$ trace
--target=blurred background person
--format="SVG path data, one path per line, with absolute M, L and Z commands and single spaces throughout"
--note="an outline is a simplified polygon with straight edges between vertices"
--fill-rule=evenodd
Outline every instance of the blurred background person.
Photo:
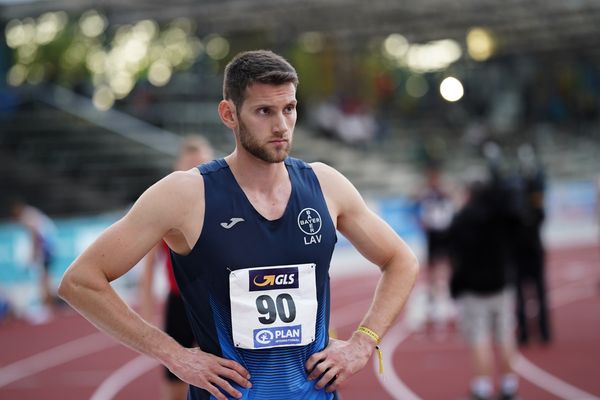
M 502 191 L 492 183 L 486 183 L 487 179 L 480 172 L 474 172 L 474 176 L 468 177 L 466 202 L 454 218 L 449 229 L 449 244 L 452 273 L 450 283 L 451 293 L 457 302 L 462 332 L 471 352 L 473 373 L 470 385 L 471 399 L 476 400 L 493 399 L 494 353 L 493 340 L 500 346 L 501 362 L 501 379 L 499 387 L 499 399 L 515 399 L 518 387 L 518 378 L 511 367 L 516 353 L 514 331 L 514 284 L 511 280 L 511 237 L 515 231 L 516 217 L 511 209 L 505 206 L 508 199 L 500 195 Z
M 170 251 L 166 243 L 161 240 L 145 258 L 143 271 L 139 281 L 140 302 L 141 314 L 147 321 L 154 322 L 158 302 L 155 297 L 153 287 L 155 276 L 155 267 L 157 262 L 163 263 L 168 282 L 168 292 L 164 308 L 164 331 L 185 347 L 193 347 L 195 342 L 192 330 L 188 321 L 184 303 L 179 291 L 175 278 L 171 262 Z M 182 141 L 174 167 L 178 171 L 188 170 L 213 159 L 214 152 L 207 139 L 199 135 L 188 135 Z M 163 400 L 183 400 L 187 399 L 188 384 L 182 381 L 167 368 L 163 367 L 164 381 L 161 395 Z
M 30 264 L 38 275 L 38 285 L 40 298 L 46 312 L 50 312 L 57 299 L 55 292 L 55 288 L 52 287 L 50 272 L 56 251 L 56 228 L 52 220 L 43 212 L 39 209 L 26 203 L 21 198 L 16 198 L 10 201 L 10 214 L 13 220 L 23 226 L 29 234 L 30 252 Z
M 417 199 L 417 212 L 419 224 L 424 233 L 426 242 L 426 269 L 425 276 L 427 288 L 427 322 L 432 324 L 435 331 L 439 333 L 443 332 L 444 326 L 449 316 L 447 307 L 448 301 L 448 229 L 455 211 L 455 205 L 449 192 L 442 183 L 442 173 L 438 164 L 432 164 L 426 169 L 425 174 L 426 183 Z
M 515 258 L 517 269 L 517 318 L 518 324 L 517 335 L 519 344 L 526 345 L 531 337 L 527 312 L 528 304 L 532 303 L 534 307 L 534 313 L 539 339 L 544 343 L 549 343 L 551 339 L 551 332 L 546 291 L 545 262 L 545 251 L 543 243 L 541 230 L 545 217 L 544 203 L 545 185 L 545 179 L 543 171 L 536 157 L 533 147 L 529 144 L 523 144 L 518 149 L 519 174 L 521 195 L 520 208 L 521 221 L 517 237 L 515 249 Z

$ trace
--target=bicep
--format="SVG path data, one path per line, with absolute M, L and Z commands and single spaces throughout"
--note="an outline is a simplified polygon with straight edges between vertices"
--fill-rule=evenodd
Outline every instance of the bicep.
M 338 219 L 338 229 L 356 248 L 363 256 L 373 263 L 381 267 L 385 265 L 400 251 L 408 251 L 407 247 L 392 228 L 377 215 L 367 207 L 367 206 L 360 198 L 360 203 L 352 207 L 352 211 L 347 214 L 343 212 Z
M 355 246 L 358 251 L 370 261 L 381 267 L 398 254 L 410 253 L 409 249 L 391 227 L 372 211 L 369 208 L 351 182 L 332 168 L 319 163 L 314 166 L 320 181 L 332 215 L 335 220 L 337 229 Z
M 127 216 L 114 224 L 101 234 L 99 238 L 87 249 L 81 255 L 73 266 L 83 269 L 94 269 L 101 273 L 110 281 L 117 279 L 138 263 L 164 234 L 164 232 L 151 224 L 142 224 L 134 218 Z
M 179 203 L 169 194 L 173 192 L 168 183 L 160 183 L 148 189 L 136 202 L 126 215 L 103 232 L 91 246 L 85 250 L 72 265 L 69 270 L 77 276 L 83 277 L 87 274 L 95 276 L 100 273 L 109 281 L 116 279 L 125 273 L 140 261 L 168 232 L 177 228 L 180 214 L 173 205 Z

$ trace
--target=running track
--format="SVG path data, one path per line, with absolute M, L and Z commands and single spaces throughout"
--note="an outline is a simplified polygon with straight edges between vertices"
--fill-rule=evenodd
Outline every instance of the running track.
M 31 326 L 21 322 L 13 322 L 0 328 L 0 399 L 90 399 L 94 400 L 125 399 L 159 399 L 161 373 L 153 361 L 117 344 L 74 313 L 66 312 L 43 325 Z M 600 399 L 600 377 L 598 365 L 600 358 L 600 248 L 596 246 L 583 246 L 553 251 L 549 254 L 548 275 L 555 341 L 547 347 L 534 343 L 521 351 L 516 368 L 521 377 L 521 398 L 525 400 L 564 399 L 574 400 Z M 465 399 L 470 374 L 468 353 L 459 335 L 452 330 L 442 339 L 409 331 L 401 318 L 382 342 L 386 372 L 381 376 L 377 373 L 375 361 L 357 375 L 340 390 L 343 400 L 427 399 Z M 341 338 L 352 333 L 368 306 L 368 299 L 376 284 L 377 273 L 332 278 L 332 326 Z

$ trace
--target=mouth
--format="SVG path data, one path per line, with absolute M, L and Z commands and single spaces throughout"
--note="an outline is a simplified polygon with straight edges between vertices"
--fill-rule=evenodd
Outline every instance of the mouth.
M 280 144 L 288 143 L 288 140 L 286 139 L 275 139 L 270 141 L 269 142 L 269 143 Z

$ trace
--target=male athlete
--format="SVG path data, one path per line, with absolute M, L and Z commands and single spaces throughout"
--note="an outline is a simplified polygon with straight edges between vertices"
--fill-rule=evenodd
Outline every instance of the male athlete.
M 333 168 L 320 163 L 308 164 L 289 157 L 296 120 L 296 71 L 285 59 L 271 52 L 262 50 L 240 53 L 225 67 L 224 96 L 217 109 L 222 122 L 235 134 L 236 146 L 231 155 L 187 171 L 173 173 L 146 190 L 125 217 L 106 230 L 67 270 L 58 293 L 98 327 L 134 349 L 155 358 L 190 385 L 189 399 L 332 399 L 337 388 L 366 365 L 377 344 L 391 326 L 412 289 L 419 268 L 413 253 L 391 228 L 369 210 L 353 185 Z M 163 237 L 170 248 L 176 277 L 199 348 L 185 348 L 135 313 L 111 288 L 110 282 L 127 272 Z M 358 328 L 347 341 L 328 339 L 329 299 L 328 268 L 336 240 L 336 229 L 346 236 L 367 259 L 380 267 L 382 274 L 370 308 Z

